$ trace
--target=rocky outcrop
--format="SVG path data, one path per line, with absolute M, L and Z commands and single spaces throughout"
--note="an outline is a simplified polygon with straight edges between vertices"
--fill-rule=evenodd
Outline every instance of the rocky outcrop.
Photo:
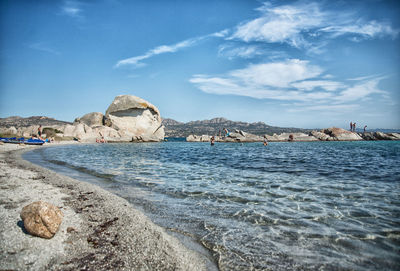
M 221 139 L 221 141 L 240 142 L 258 142 L 263 141 L 263 137 L 259 136 L 253 134 L 247 133 L 241 130 L 235 130 L 235 132 L 231 132 L 227 137 Z
M 319 140 L 322 141 L 328 141 L 330 138 L 330 136 L 322 132 L 318 131 L 312 131 L 311 134 L 313 136 Z
M 339 128 L 333 127 L 317 131 L 313 131 L 308 134 L 299 132 L 300 133 L 287 133 L 268 135 L 265 136 L 269 142 L 285 142 L 289 141 L 298 142 L 323 141 L 348 141 L 371 140 L 400 140 L 400 134 L 396 133 L 389 133 L 387 134 L 379 132 L 371 133 L 356 133 Z M 220 142 L 262 142 L 264 138 L 259 136 L 250 134 L 240 130 L 235 130 L 235 132 L 231 132 L 228 137 L 215 137 L 215 141 Z M 209 142 L 211 137 L 207 135 L 199 136 L 191 135 L 185 139 L 190 142 Z
M 263 138 L 259 136 L 248 133 L 245 132 L 240 130 L 237 130 L 234 132 L 229 133 L 229 136 L 222 137 L 216 136 L 214 137 L 216 142 L 259 142 L 263 141 Z M 210 135 L 204 135 L 200 136 L 194 135 L 189 135 L 186 139 L 186 141 L 191 142 L 208 142 L 212 139 Z
M 327 139 L 329 140 L 346 141 L 355 141 L 362 140 L 362 136 L 361 138 L 357 133 L 345 130 L 345 129 L 333 127 L 331 128 L 325 129 L 320 132 L 322 132 L 330 136 L 331 137 Z
M 138 97 L 129 95 L 121 95 L 116 97 L 112 103 L 108 108 L 105 115 L 107 124 L 120 133 L 121 137 L 130 138 L 134 141 L 159 141 L 163 140 L 165 134 L 164 129 L 159 111 L 154 105 Z
M 381 132 L 374 132 L 374 134 L 373 134 L 376 139 L 381 140 L 398 140 L 400 139 L 397 135 L 399 134 L 395 133 L 390 133 L 386 134 Z
M 186 139 L 187 142 L 209 142 L 211 138 L 211 136 L 207 135 L 198 136 L 196 135 L 189 135 Z
M 86 114 L 85 115 L 79 118 L 76 118 L 74 122 L 74 126 L 76 124 L 80 124 L 80 123 L 88 125 L 90 127 L 99 126 L 103 126 L 104 124 L 104 116 L 102 113 L 98 112 L 94 112 Z
M 363 139 L 364 140 L 371 141 L 378 140 L 374 135 L 374 133 L 369 132 L 365 132 L 363 133 L 359 133 L 359 134 Z
M 271 135 L 273 136 L 267 135 L 265 135 L 268 141 L 272 142 L 276 142 L 295 141 L 299 141 L 303 142 L 307 141 L 318 141 L 319 139 L 312 134 L 300 133 L 283 133 L 278 135 L 276 134 Z
M 107 110 L 105 115 L 99 112 L 94 112 L 86 114 L 80 118 L 76 118 L 73 124 L 47 126 L 42 128 L 50 128 L 54 133 L 56 138 L 65 138 L 69 140 L 74 139 L 83 142 L 95 142 L 99 140 L 110 142 L 137 142 L 160 141 L 164 139 L 164 128 L 161 122 L 161 118 L 159 110 L 152 104 L 138 97 L 127 95 L 122 95 L 116 97 Z M 17 129 L 13 127 L 0 130 L 1 134 L 15 134 L 26 137 L 37 136 L 38 124 L 26 127 L 21 127 Z
M 63 218 L 63 214 L 59 208 L 49 203 L 41 201 L 37 201 L 39 202 L 34 202 L 24 207 L 23 208 L 20 214 L 22 221 L 23 219 L 24 227 L 31 235 L 37 236 L 48 239 L 52 238 L 58 230 Z
M 13 135 L 17 134 L 18 130 L 17 132 L 17 129 L 13 126 L 9 127 L 1 127 L 0 129 L 0 133 L 3 134 L 9 135 Z

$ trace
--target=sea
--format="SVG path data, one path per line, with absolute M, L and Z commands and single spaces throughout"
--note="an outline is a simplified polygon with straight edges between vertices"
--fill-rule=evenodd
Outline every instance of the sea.
M 25 159 L 80 180 L 93 183 L 126 199 L 136 208 L 142 211 L 154 222 L 167 230 L 189 238 L 207 250 L 215 264 L 220 270 L 400 270 L 400 141 L 318 142 L 291 142 L 271 143 L 267 146 L 257 143 L 216 143 L 213 147 L 208 143 L 179 142 L 115 144 L 95 144 L 63 145 L 52 148 L 40 148 L 24 154 Z

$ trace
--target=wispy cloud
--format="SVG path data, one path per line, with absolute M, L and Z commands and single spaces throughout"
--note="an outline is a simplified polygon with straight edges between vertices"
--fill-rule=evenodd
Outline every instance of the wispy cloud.
M 368 97 L 373 94 L 380 94 L 384 96 L 384 97 L 388 95 L 386 91 L 379 89 L 378 85 L 381 80 L 385 78 L 386 77 L 377 77 L 379 78 L 370 79 L 360 82 L 351 87 L 349 87 L 341 92 L 334 99 L 340 102 L 346 102 L 353 101 L 362 100 Z
M 212 38 L 222 38 L 226 37 L 229 33 L 229 29 L 225 29 L 225 30 L 198 37 L 187 39 L 171 45 L 161 45 L 147 51 L 145 54 L 124 59 L 118 61 L 114 68 L 117 68 L 126 65 L 131 65 L 135 67 L 141 67 L 147 65 L 141 61 L 152 57 L 158 55 L 166 53 L 174 53 L 185 48 L 191 47 L 196 45 L 200 42 L 207 39 Z
M 315 89 L 319 88 L 323 89 L 327 91 L 333 91 L 344 88 L 346 86 L 342 83 L 334 81 L 322 80 L 307 80 L 309 81 L 304 81 L 292 83 L 291 86 L 295 87 L 295 88 L 300 90 L 311 91 Z
M 231 59 L 239 57 L 240 58 L 244 58 L 248 59 L 253 58 L 257 56 L 266 54 L 266 51 L 257 46 L 253 45 L 249 45 L 241 46 L 238 47 L 232 44 L 225 44 L 220 46 L 218 51 L 218 55 L 224 57 Z
M 265 3 L 259 10 L 261 14 L 258 18 L 239 24 L 229 39 L 251 42 L 255 41 L 271 43 L 286 43 L 297 48 L 306 48 L 315 53 L 319 53 L 325 44 L 320 42 L 321 34 L 325 39 L 329 39 L 348 34 L 357 36 L 357 41 L 361 38 L 372 38 L 390 36 L 393 38 L 397 37 L 399 30 L 393 28 L 388 22 L 372 21 L 366 21 L 359 17 L 352 11 L 342 11 L 339 15 L 337 12 L 324 10 L 321 4 L 317 3 L 309 3 L 300 2 L 290 5 L 273 6 L 271 3 Z M 317 48 L 312 49 L 314 43 L 316 43 Z
M 357 21 L 347 25 L 334 25 L 326 27 L 321 29 L 321 31 L 326 32 L 331 32 L 333 35 L 333 37 L 336 37 L 347 34 L 357 34 L 366 38 L 374 38 L 378 37 L 391 36 L 393 39 L 397 37 L 399 30 L 393 29 L 391 25 L 387 22 L 383 22 L 373 21 L 367 22 Z M 357 37 L 354 37 L 356 42 L 358 42 L 361 40 Z
M 42 42 L 36 42 L 38 43 L 33 43 L 29 45 L 29 48 L 40 51 L 53 54 L 56 55 L 60 55 L 60 52 L 54 49 Z
M 373 94 L 378 94 L 384 96 L 388 93 L 378 88 L 378 84 L 385 77 L 371 77 L 361 81 L 345 82 L 340 82 L 324 79 L 323 69 L 316 65 L 312 65 L 307 61 L 295 59 L 285 61 L 266 63 L 254 65 L 250 65 L 243 69 L 234 70 L 220 76 L 211 76 L 202 74 L 193 76 L 189 81 L 195 85 L 201 90 L 207 93 L 223 95 L 234 95 L 245 96 L 260 99 L 269 99 L 287 101 L 318 102 L 342 104 L 368 98 Z
M 118 61 L 116 65 L 114 66 L 117 68 L 126 65 L 132 65 L 136 67 L 141 67 L 145 65 L 145 64 L 141 61 L 152 57 L 156 55 L 167 53 L 173 53 L 185 48 L 190 47 L 194 45 L 205 38 L 206 37 L 200 37 L 198 38 L 194 38 L 185 40 L 172 45 L 162 45 L 154 48 L 146 52 L 145 54 L 125 59 Z
M 81 7 L 81 3 L 77 1 L 64 1 L 64 2 L 61 8 L 62 9 L 62 13 L 68 16 L 76 18 L 82 18 L 83 16 L 83 10 Z

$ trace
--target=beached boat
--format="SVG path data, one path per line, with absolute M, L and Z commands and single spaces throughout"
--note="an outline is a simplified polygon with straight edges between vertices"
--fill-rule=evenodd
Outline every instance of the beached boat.
M 0 138 L 0 141 L 6 143 L 18 144 L 35 145 L 42 145 L 46 142 L 44 140 L 36 139 L 32 139 L 18 138 L 18 139 L 15 137 L 11 138 Z

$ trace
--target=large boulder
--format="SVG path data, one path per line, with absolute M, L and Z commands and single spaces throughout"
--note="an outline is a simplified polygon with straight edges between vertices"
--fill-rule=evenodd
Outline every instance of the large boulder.
M 116 97 L 112 103 L 108 108 L 105 116 L 106 118 L 105 123 L 119 132 L 122 137 L 131 137 L 133 141 L 159 141 L 163 140 L 165 134 L 159 110 L 152 104 L 138 97 L 129 95 L 121 95 Z
M 365 133 L 361 133 L 360 136 L 365 140 L 370 141 L 377 140 L 377 138 L 372 134 L 374 133 L 368 132 L 363 132 Z
M 63 214 L 59 208 L 49 203 L 41 201 L 37 201 L 30 204 L 24 207 L 23 208 L 20 214 L 20 216 L 23 221 L 24 227 L 30 234 L 44 238 L 49 239 L 53 237 L 58 230 L 63 218 Z
M 102 113 L 98 112 L 93 112 L 91 113 L 85 114 L 84 116 L 75 119 L 74 124 L 78 124 L 80 123 L 85 124 L 91 127 L 98 126 L 102 126 L 104 123 L 104 116 Z
M 398 133 L 389 133 L 388 135 L 392 137 L 393 138 L 395 139 L 393 140 L 400 140 L 400 134 Z
M 328 141 L 330 137 L 330 136 L 322 132 L 317 131 L 313 130 L 311 133 L 311 135 L 318 139 L 322 141 Z
M 345 129 L 333 127 L 331 128 L 330 128 L 322 130 L 322 132 L 330 136 L 332 138 L 327 140 L 331 140 L 346 141 L 353 141 L 362 140 L 362 136 L 361 138 L 357 133 L 345 130 Z
M 1 127 L 0 130 L 0 134 L 15 135 L 16 135 L 18 131 L 17 130 L 14 126 L 8 128 L 4 127 Z
M 375 132 L 374 135 L 378 140 L 396 140 L 399 138 L 397 138 L 391 134 L 386 134 L 382 132 Z

